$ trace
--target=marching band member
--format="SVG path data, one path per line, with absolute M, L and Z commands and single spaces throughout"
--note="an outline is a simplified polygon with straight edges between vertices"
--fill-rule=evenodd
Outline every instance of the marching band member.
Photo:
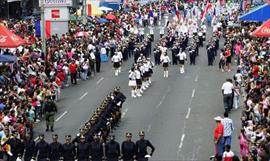
M 163 65 L 164 71 L 164 77 L 167 77 L 168 79 L 168 68 L 170 61 L 171 63 L 169 56 L 168 57 L 167 53 L 163 53 L 165 54 L 160 57 L 162 58 L 160 58 Z
M 180 73 L 183 74 L 184 72 L 184 68 L 185 60 L 187 59 L 186 54 L 183 50 L 182 52 L 182 50 L 180 47 L 180 52 L 176 55 L 180 58 L 179 59 Z
M 118 76 L 119 72 L 119 69 L 121 65 L 121 58 L 119 54 L 118 53 L 117 51 L 113 56 L 112 58 L 113 66 L 115 70 L 115 76 Z
M 136 92 L 135 94 L 136 90 L 136 84 L 137 86 L 136 82 L 136 78 L 135 67 L 132 67 L 130 71 L 129 72 L 129 81 L 128 86 L 131 87 L 131 96 L 132 98 L 136 98 Z

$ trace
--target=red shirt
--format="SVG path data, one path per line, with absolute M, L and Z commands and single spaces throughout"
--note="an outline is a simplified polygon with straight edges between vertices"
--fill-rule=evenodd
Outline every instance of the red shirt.
M 223 136 L 224 132 L 224 128 L 222 124 L 220 123 L 219 122 L 214 130 L 214 140 L 217 140 L 219 136 Z
M 75 64 L 70 64 L 69 67 L 70 73 L 76 73 L 77 71 L 77 65 Z
M 57 76 L 62 82 L 65 78 L 65 73 L 63 71 L 59 71 L 61 72 L 58 72 Z
M 252 72 L 254 77 L 256 78 L 260 75 L 258 74 L 260 69 L 258 65 L 256 65 L 253 67 L 253 71 Z

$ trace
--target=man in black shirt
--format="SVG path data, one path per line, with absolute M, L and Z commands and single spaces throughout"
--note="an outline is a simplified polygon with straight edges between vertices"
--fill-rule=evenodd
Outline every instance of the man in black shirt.
M 137 141 L 136 144 L 137 160 L 140 161 L 148 161 L 148 155 L 149 155 L 147 151 L 147 147 L 150 147 L 151 149 L 150 157 L 151 156 L 152 156 L 155 150 L 154 146 L 150 143 L 151 142 L 145 139 L 144 138 L 145 135 L 143 131 L 141 131 L 139 132 L 140 140 Z

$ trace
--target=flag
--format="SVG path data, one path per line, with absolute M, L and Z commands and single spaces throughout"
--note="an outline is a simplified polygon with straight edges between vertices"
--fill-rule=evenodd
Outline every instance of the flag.
M 153 12 L 152 5 L 150 3 L 149 16 L 150 17 L 154 17 Z
M 180 20 L 180 12 L 178 7 L 178 3 L 176 1 L 175 3 L 175 13 L 178 20 Z
M 46 38 L 52 37 L 51 36 L 51 21 L 46 21 L 45 24 L 45 32 Z
M 201 16 L 201 20 L 204 21 L 205 17 L 205 16 L 212 7 L 212 4 L 208 2 L 204 10 L 202 11 Z
M 247 4 L 247 0 L 242 0 L 241 3 L 242 1 L 240 8 L 241 6 L 241 11 L 246 11 Z
M 37 37 L 41 37 L 41 35 L 42 25 L 40 20 L 39 20 L 35 22 L 35 33 Z M 51 21 L 45 21 L 45 34 L 46 38 L 52 37 L 51 36 Z

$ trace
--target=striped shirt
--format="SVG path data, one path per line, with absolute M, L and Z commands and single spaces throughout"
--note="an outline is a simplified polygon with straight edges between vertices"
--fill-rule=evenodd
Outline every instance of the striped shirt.
M 228 118 L 224 118 L 222 121 L 222 123 L 224 127 L 224 136 L 223 134 L 224 137 L 229 136 L 231 136 L 234 129 L 233 124 L 233 123 L 232 119 Z

